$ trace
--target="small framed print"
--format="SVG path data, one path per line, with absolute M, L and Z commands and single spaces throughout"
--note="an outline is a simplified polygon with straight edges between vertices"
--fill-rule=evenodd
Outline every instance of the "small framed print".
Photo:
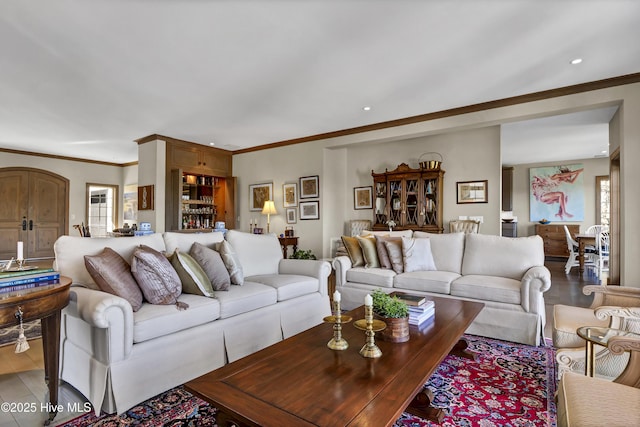
M 373 186 L 369 186 L 365 187 L 354 187 L 354 209 L 373 209 L 372 200 L 372 196 Z
M 319 219 L 319 201 L 309 201 L 305 202 L 299 202 L 300 218 L 302 220 L 315 220 Z
M 299 178 L 300 184 L 300 199 L 309 198 L 319 198 L 319 176 L 315 176 L 311 176 L 303 177 Z
M 249 204 L 250 211 L 262 211 L 265 201 L 272 200 L 273 194 L 273 183 L 264 183 L 260 184 L 254 184 L 249 186 L 249 195 L 250 199 Z
M 138 210 L 154 210 L 154 185 L 149 185 L 145 186 L 138 186 Z
M 298 202 L 298 198 L 297 183 L 283 183 L 284 206 L 285 208 L 297 206 Z
M 457 204 L 476 203 L 488 203 L 488 198 L 487 194 L 488 188 L 488 180 L 482 180 L 480 181 L 474 181 L 458 182 L 456 183 L 457 189 Z
M 297 210 L 294 208 L 287 208 L 286 211 L 286 220 L 287 224 L 293 224 L 297 223 Z

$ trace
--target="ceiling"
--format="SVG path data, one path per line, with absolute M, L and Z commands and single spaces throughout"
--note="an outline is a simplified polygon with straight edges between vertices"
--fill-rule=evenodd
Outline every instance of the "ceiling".
M 546 1 L 534 0 L 419 1 L 415 0 L 232 1 L 178 0 L 3 0 L 0 4 L 0 147 L 119 163 L 137 161 L 137 146 L 134 140 L 155 133 L 230 150 L 241 149 L 613 77 L 640 72 L 640 2 L 635 0 Z M 570 125 L 561 125 L 558 118 L 533 122 L 534 136 L 527 124 L 511 124 L 503 131 L 504 146 L 554 137 L 553 148 L 586 144 L 568 130 L 588 129 L 612 111 L 566 115 Z M 569 64 L 575 57 L 584 59 L 580 65 Z

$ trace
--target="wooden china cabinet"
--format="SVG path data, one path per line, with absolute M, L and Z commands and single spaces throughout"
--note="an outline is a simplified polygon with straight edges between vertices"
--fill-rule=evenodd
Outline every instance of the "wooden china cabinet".
M 444 170 L 413 169 L 403 162 L 393 170 L 380 173 L 372 172 L 375 199 L 373 225 L 373 230 L 389 230 L 389 220 L 395 221 L 394 230 L 404 230 L 408 229 L 436 233 L 443 233 L 442 207 Z

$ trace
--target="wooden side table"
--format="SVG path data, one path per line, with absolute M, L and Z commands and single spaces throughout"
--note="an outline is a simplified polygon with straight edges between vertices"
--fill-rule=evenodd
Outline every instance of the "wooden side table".
M 59 369 L 60 341 L 60 332 L 61 310 L 68 305 L 71 279 L 61 275 L 59 284 L 48 285 L 0 295 L 0 327 L 13 326 L 17 324 L 16 314 L 19 307 L 23 311 L 23 322 L 40 319 L 41 323 L 45 371 L 45 381 L 48 385 L 50 401 L 50 409 L 49 418 L 45 425 L 49 424 L 57 414 L 58 404 Z
M 283 257 L 286 259 L 288 256 L 288 246 L 293 246 L 293 252 L 294 254 L 297 250 L 298 241 L 298 237 L 279 237 L 279 241 L 282 247 L 283 253 Z

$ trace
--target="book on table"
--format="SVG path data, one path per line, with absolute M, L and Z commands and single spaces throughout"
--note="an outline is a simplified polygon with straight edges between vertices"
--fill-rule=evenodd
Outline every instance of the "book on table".
M 409 306 L 409 325 L 419 325 L 423 323 L 434 316 L 435 312 L 435 302 L 431 300 L 427 300 L 419 306 Z
M 407 294 L 398 294 L 397 297 L 404 302 L 409 306 L 419 306 L 425 303 L 425 297 L 423 296 Z
M 28 266 L 21 270 L 17 267 L 11 268 L 8 270 L 4 270 L 0 271 L 0 281 L 8 278 L 22 276 L 26 276 L 43 273 L 50 273 L 56 271 L 52 268 L 41 268 Z
M 0 287 L 0 293 L 4 296 L 8 294 L 38 287 L 42 287 L 56 284 L 60 283 L 60 278 L 42 281 L 34 283 L 19 284 L 19 285 L 4 286 Z
M 4 288 L 21 285 L 30 284 L 36 284 L 54 281 L 59 280 L 60 276 L 59 272 L 53 271 L 46 271 L 42 272 L 17 276 L 9 277 L 5 277 L 0 275 L 0 291 Z

